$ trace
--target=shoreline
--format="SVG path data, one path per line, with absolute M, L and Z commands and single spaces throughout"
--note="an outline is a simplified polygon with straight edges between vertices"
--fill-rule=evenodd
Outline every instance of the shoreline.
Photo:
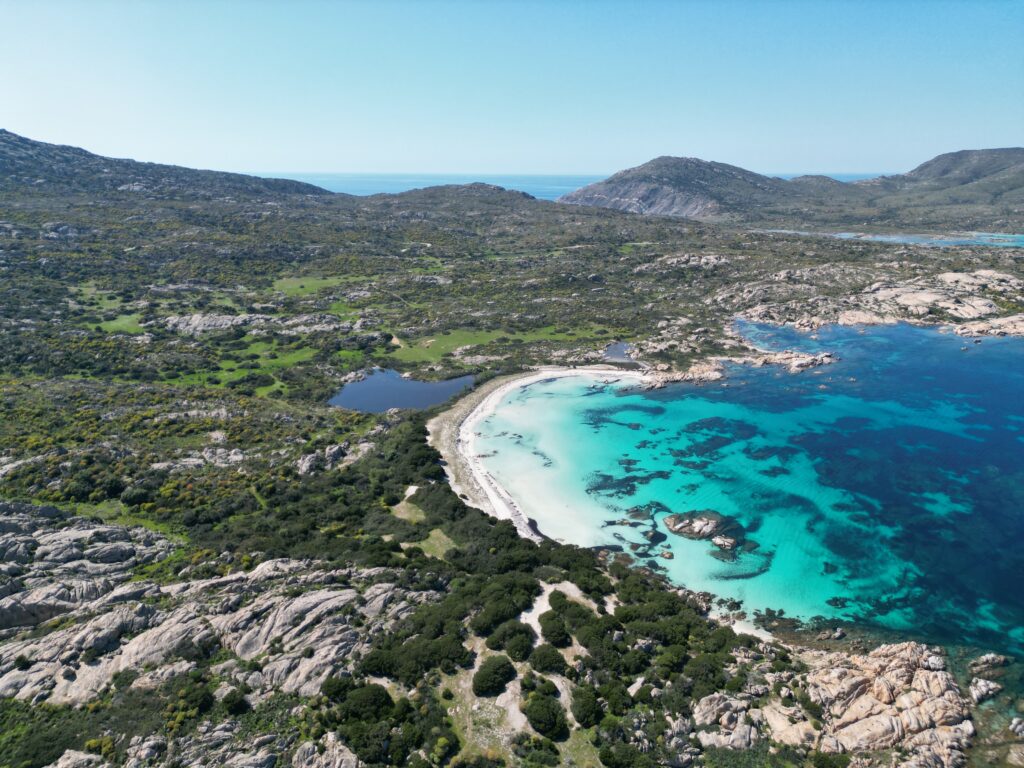
M 496 377 L 460 399 L 451 408 L 427 421 L 428 443 L 442 454 L 445 464 L 445 471 L 452 490 L 468 504 L 495 518 L 512 522 L 520 536 L 538 543 L 548 538 L 522 510 L 508 492 L 493 478 L 475 452 L 475 427 L 495 412 L 503 399 L 512 391 L 541 381 L 572 376 L 588 376 L 595 379 L 611 381 L 629 378 L 648 388 L 664 386 L 666 378 L 648 370 L 629 370 L 610 365 L 595 365 L 573 368 L 562 366 L 541 367 L 519 373 Z M 712 606 L 707 613 L 708 618 L 741 633 L 750 634 L 768 642 L 776 639 L 772 632 L 756 626 L 749 618 L 738 619 L 722 608 Z M 686 590 L 684 585 L 672 585 L 679 589 Z
M 611 379 L 632 378 L 650 386 L 654 378 L 645 371 L 624 369 L 611 365 L 593 365 L 574 368 L 563 366 L 541 367 L 492 379 L 460 399 L 451 408 L 427 421 L 428 443 L 440 452 L 445 462 L 445 470 L 451 489 L 467 503 L 496 518 L 512 522 L 520 536 L 538 543 L 546 538 L 501 485 L 496 482 L 475 452 L 475 428 L 479 423 L 493 414 L 505 396 L 514 390 L 540 381 L 579 375 Z

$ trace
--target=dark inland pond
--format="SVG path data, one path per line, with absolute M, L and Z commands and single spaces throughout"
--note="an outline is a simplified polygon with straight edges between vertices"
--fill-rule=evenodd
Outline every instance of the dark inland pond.
M 393 408 L 423 409 L 440 404 L 471 387 L 474 381 L 473 374 L 440 381 L 422 381 L 403 377 L 399 372 L 389 369 L 375 369 L 362 380 L 346 384 L 328 403 L 332 405 L 361 412 L 380 413 Z

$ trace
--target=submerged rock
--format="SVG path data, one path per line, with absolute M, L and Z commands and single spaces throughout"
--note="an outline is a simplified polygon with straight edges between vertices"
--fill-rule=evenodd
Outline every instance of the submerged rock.
M 737 549 L 752 549 L 751 542 L 747 542 L 743 526 L 734 519 L 712 510 L 700 510 L 679 514 L 673 514 L 663 519 L 665 526 L 673 534 L 696 540 L 707 540 L 717 548 L 721 557 L 728 560 L 734 559 Z
M 987 653 L 973 660 L 969 664 L 969 669 L 972 673 L 977 674 L 983 671 L 990 670 L 1008 665 L 1012 660 L 1008 657 L 1000 654 L 992 653 Z

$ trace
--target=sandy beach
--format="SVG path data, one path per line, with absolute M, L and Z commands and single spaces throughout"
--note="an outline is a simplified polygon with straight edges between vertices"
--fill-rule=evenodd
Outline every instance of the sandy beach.
M 510 495 L 487 471 L 475 448 L 477 426 L 492 414 L 510 392 L 537 382 L 572 376 L 587 376 L 600 381 L 631 379 L 641 385 L 651 386 L 658 384 L 658 376 L 639 370 L 625 370 L 606 364 L 574 368 L 553 366 L 538 368 L 518 374 L 498 377 L 484 383 L 457 402 L 453 407 L 427 422 L 428 442 L 442 454 L 451 487 L 467 503 L 497 518 L 512 521 L 521 537 L 540 542 L 543 537 Z M 720 608 L 711 610 L 711 618 L 736 630 L 766 639 L 772 639 L 771 633 L 757 627 L 749 620 L 735 618 Z
M 628 370 L 608 365 L 596 365 L 574 368 L 553 366 L 538 368 L 524 373 L 498 377 L 485 383 L 457 402 L 452 408 L 427 422 L 428 442 L 442 454 L 451 487 L 467 503 L 497 518 L 511 521 L 521 536 L 537 542 L 543 539 L 530 524 L 529 520 L 509 494 L 496 482 L 484 466 L 475 449 L 476 430 L 479 423 L 493 414 L 500 403 L 511 391 L 540 381 L 571 376 L 587 376 L 600 380 L 614 381 L 628 378 L 640 383 L 649 383 L 649 376 L 642 371 Z

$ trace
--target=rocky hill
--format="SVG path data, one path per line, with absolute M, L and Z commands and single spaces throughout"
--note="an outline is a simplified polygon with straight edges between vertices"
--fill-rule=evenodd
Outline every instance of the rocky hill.
M 887 226 L 895 224 L 969 229 L 983 226 L 1019 229 L 1024 214 L 1024 148 L 1007 149 L 967 150 L 941 155 L 904 174 L 846 183 L 822 176 L 802 176 L 789 180 L 761 175 L 735 166 L 691 158 L 661 157 L 564 196 L 561 202 L 616 209 L 635 213 L 766 224 L 800 221 L 829 226 Z
M 241 174 L 189 169 L 177 166 L 103 157 L 79 148 L 34 141 L 0 128 L 0 190 L 22 190 L 55 187 L 66 193 L 86 192 L 119 193 L 160 198 L 173 198 L 183 196 L 215 197 L 234 196 L 329 195 L 333 193 L 310 184 L 289 180 L 262 178 Z

